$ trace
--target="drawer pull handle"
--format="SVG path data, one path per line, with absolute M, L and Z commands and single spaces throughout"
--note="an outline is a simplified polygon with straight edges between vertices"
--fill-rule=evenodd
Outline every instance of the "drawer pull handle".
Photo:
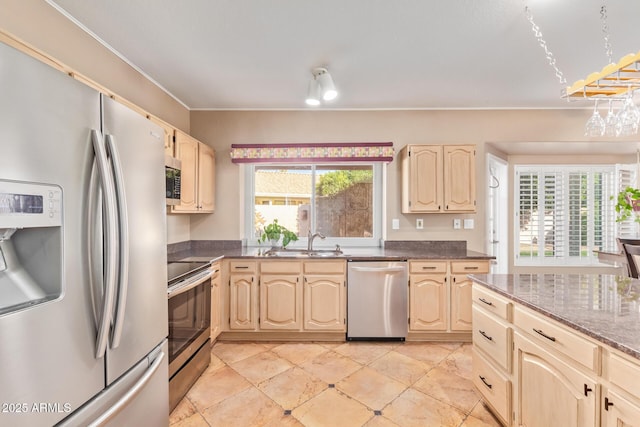
M 484 384 L 490 389 L 492 389 L 492 384 L 491 384 L 487 382 L 485 377 L 481 376 L 479 376 L 479 377 Z
M 545 334 L 542 330 L 540 330 L 533 328 L 533 332 L 534 331 L 540 335 L 551 341 L 555 342 L 556 340 L 556 338 Z
M 591 387 L 590 389 L 587 384 L 584 384 L 584 395 L 587 396 L 588 396 L 588 393 L 593 391 Z
M 423 266 L 422 269 L 425 270 L 429 270 L 436 269 L 436 266 Z
M 487 339 L 491 341 L 493 341 L 493 338 L 485 333 L 484 331 L 480 330 L 479 329 L 479 333 Z
M 479 300 L 480 301 L 490 306 L 493 306 L 493 303 L 484 299 L 485 298 L 480 297 Z
M 614 405 L 606 396 L 605 398 L 605 403 L 604 401 L 605 410 L 607 410 L 608 411 L 610 406 L 614 406 Z
M 247 269 L 250 267 L 246 266 L 235 266 L 234 269 Z
M 464 269 L 467 270 L 476 270 L 480 267 L 476 266 L 465 266 Z

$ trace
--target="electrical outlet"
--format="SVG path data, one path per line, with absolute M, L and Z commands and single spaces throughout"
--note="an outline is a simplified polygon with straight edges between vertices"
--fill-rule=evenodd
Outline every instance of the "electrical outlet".
M 420 219 L 416 219 L 416 229 L 423 229 L 424 227 L 424 223 L 422 218 L 418 218 Z
M 459 219 L 454 219 L 453 222 L 453 228 L 456 229 L 461 229 L 461 220 Z
M 394 230 L 398 230 L 400 227 L 399 219 L 392 219 L 392 229 Z

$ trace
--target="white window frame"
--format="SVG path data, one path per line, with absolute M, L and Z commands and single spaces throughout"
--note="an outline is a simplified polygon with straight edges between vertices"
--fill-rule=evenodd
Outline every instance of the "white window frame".
M 610 200 L 610 196 L 615 196 L 620 191 L 622 184 L 620 170 L 630 170 L 629 165 L 514 165 L 514 266 L 571 266 L 600 265 L 596 253 L 589 253 L 585 256 L 570 256 L 569 251 L 570 238 L 569 233 L 569 173 L 587 173 L 589 182 L 593 179 L 593 172 L 607 172 L 611 174 L 608 185 L 603 190 L 602 203 L 606 205 L 606 210 L 603 227 L 603 239 L 606 246 L 604 250 L 616 251 L 615 237 L 619 234 L 619 229 L 625 225 L 615 222 L 614 200 Z M 564 232 L 564 238 L 559 240 L 563 248 L 563 255 L 558 257 L 544 257 L 544 224 L 537 233 L 538 248 L 536 257 L 520 257 L 520 242 L 521 236 L 519 212 L 520 208 L 520 173 L 546 174 L 557 173 L 563 176 L 562 188 L 558 189 L 568 195 L 564 199 L 565 205 L 562 209 L 561 219 L 564 230 L 553 231 L 555 236 Z M 587 234 L 588 246 L 592 247 L 594 237 L 593 226 L 593 188 L 590 184 L 587 190 L 589 198 L 587 211 L 588 223 L 590 228 Z M 538 224 L 544 223 L 544 211 L 538 211 Z M 544 190 L 538 184 L 538 202 L 539 204 Z M 557 188 L 554 194 L 558 194 Z
M 385 188 L 386 163 L 378 162 L 349 162 L 331 163 L 327 162 L 301 163 L 262 162 L 257 164 L 244 164 L 244 212 L 243 241 L 246 246 L 251 247 L 261 246 L 258 242 L 259 236 L 254 235 L 255 228 L 254 223 L 255 179 L 255 166 L 281 166 L 285 168 L 296 166 L 307 166 L 315 170 L 319 166 L 372 166 L 373 172 L 373 224 L 372 237 L 368 238 L 344 237 L 340 238 L 327 236 L 324 240 L 317 238 L 313 241 L 314 248 L 333 248 L 337 245 L 344 247 L 377 247 L 381 246 L 383 235 L 383 203 Z M 290 243 L 287 248 L 307 248 L 308 239 L 306 235 L 301 235 L 298 240 Z M 312 198 L 310 202 L 312 223 L 314 228 L 311 232 L 315 232 L 315 192 L 312 191 Z M 315 188 L 315 173 L 312 182 L 312 189 Z

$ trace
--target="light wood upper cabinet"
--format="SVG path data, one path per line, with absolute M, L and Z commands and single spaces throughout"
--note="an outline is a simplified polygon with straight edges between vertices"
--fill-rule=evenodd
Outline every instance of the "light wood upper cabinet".
M 211 213 L 214 209 L 215 185 L 215 154 L 212 148 L 200 142 L 183 132 L 175 130 L 175 157 L 181 160 L 181 200 L 180 205 L 170 207 L 173 213 Z
M 475 145 L 466 145 L 464 146 L 443 146 L 444 172 L 444 211 L 449 212 L 474 212 L 476 208 L 475 158 Z
M 475 145 L 407 145 L 401 152 L 402 182 L 402 213 L 410 213 L 475 212 L 476 208 L 475 155 Z
M 442 146 L 408 146 L 402 155 L 403 177 L 403 212 L 438 212 L 442 211 L 443 195 L 443 175 Z

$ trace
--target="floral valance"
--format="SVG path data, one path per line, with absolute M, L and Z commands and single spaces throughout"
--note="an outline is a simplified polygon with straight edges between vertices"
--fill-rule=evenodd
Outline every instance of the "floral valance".
M 394 155 L 393 142 L 361 142 L 359 143 L 320 143 L 298 144 L 231 144 L 231 158 L 233 163 L 289 162 L 344 162 L 363 161 L 370 162 L 374 161 L 385 162 L 392 162 Z

